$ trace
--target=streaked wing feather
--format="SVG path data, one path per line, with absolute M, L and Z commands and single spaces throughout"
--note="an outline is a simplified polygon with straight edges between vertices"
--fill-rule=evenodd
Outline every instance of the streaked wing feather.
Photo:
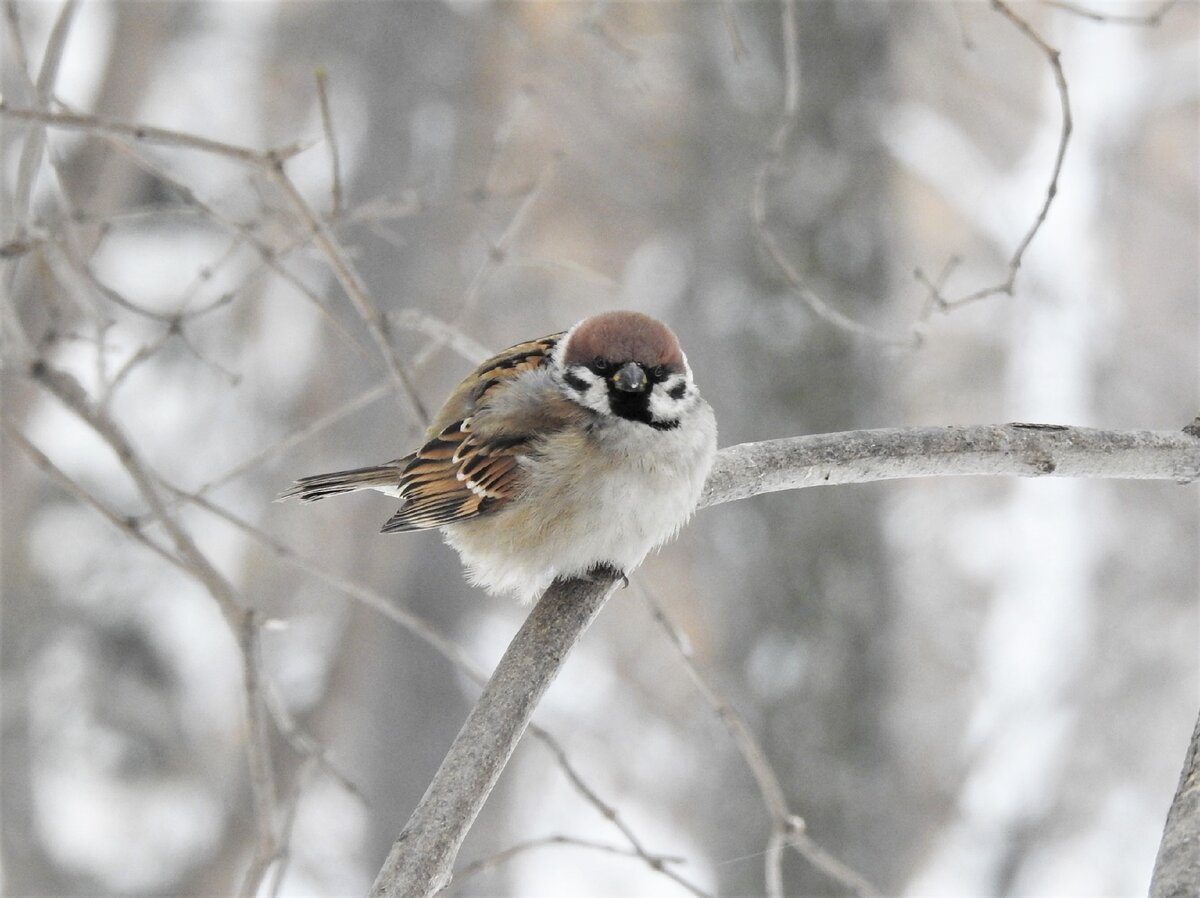
M 523 470 L 517 458 L 527 450 L 533 437 L 528 434 L 515 434 L 500 441 L 481 442 L 471 429 L 471 415 L 478 409 L 487 406 L 490 393 L 509 380 L 549 363 L 550 355 L 561 334 L 555 334 L 541 339 L 519 344 L 485 362 L 455 391 L 435 425 L 442 425 L 408 461 L 400 478 L 400 490 L 406 503 L 383 527 L 384 533 L 435 528 L 499 510 L 519 490 Z

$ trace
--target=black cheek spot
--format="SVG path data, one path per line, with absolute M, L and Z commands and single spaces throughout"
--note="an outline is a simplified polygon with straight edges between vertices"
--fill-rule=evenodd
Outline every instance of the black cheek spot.
M 673 399 L 678 401 L 683 399 L 687 390 L 687 386 L 686 382 L 680 382 L 667 393 Z
M 565 383 L 570 387 L 580 393 L 586 393 L 589 386 L 588 382 L 578 375 L 568 370 L 563 376 Z

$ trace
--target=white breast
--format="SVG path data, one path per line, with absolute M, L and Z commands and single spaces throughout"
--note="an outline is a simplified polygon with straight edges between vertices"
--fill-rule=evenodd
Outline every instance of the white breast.
M 525 461 L 529 477 L 522 495 L 496 514 L 445 527 L 446 539 L 462 556 L 472 581 L 493 591 L 513 594 L 528 602 L 541 593 L 555 577 L 582 574 L 598 564 L 610 564 L 630 574 L 652 549 L 669 539 L 693 513 L 716 452 L 716 424 L 711 408 L 698 397 L 678 428 L 660 431 L 640 423 L 610 418 L 587 434 L 561 433 L 544 440 L 538 453 Z

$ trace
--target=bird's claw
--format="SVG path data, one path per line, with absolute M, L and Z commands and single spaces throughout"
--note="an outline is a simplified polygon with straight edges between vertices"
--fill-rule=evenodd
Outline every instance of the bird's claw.
M 584 579 L 594 582 L 609 582 L 620 580 L 623 588 L 628 588 L 629 580 L 625 572 L 613 565 L 605 563 L 600 563 L 592 567 L 583 575 Z

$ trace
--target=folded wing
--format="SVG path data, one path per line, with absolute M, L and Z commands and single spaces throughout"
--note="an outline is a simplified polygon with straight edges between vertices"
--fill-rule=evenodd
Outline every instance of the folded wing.
M 486 406 L 494 389 L 525 373 L 548 364 L 551 353 L 561 334 L 557 334 L 516 345 L 485 362 L 459 386 L 435 421 L 433 434 L 419 450 L 403 460 L 398 490 L 405 503 L 383 526 L 383 532 L 396 532 L 439 527 L 494 512 L 519 492 L 523 471 L 518 458 L 529 450 L 533 434 L 514 434 L 498 440 L 494 435 L 485 440 L 472 432 L 471 417 Z

